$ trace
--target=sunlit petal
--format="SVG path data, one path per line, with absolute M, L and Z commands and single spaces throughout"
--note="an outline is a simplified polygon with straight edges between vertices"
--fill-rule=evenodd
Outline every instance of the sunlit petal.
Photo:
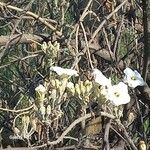
M 114 105 L 118 106 L 124 104 L 126 104 L 130 102 L 130 97 L 128 93 L 128 90 L 127 85 L 122 82 L 119 83 L 119 84 L 111 86 L 108 88 L 108 92 L 107 97 L 109 101 L 110 99 L 110 103 L 111 101 Z
M 78 76 L 78 74 L 76 70 L 63 68 L 56 66 L 54 66 L 49 69 L 55 72 L 59 75 L 60 75 L 60 76 L 64 74 L 70 76 L 74 76 L 72 75 Z
M 129 85 L 130 87 L 134 88 L 138 86 L 142 86 L 146 84 L 145 83 L 143 79 L 139 73 L 135 70 L 133 71 L 129 68 L 127 68 L 124 70 L 125 76 L 123 81 Z
M 111 85 L 111 81 L 110 77 L 109 79 L 104 76 L 101 71 L 97 69 L 93 69 L 93 75 L 95 78 L 95 82 L 103 86 L 110 86 Z

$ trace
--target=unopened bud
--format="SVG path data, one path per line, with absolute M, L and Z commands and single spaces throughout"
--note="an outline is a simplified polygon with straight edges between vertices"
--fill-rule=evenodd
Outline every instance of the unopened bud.
M 44 101 L 46 92 L 46 88 L 42 85 L 40 84 L 39 86 L 35 88 L 36 94 L 36 96 L 37 100 L 41 102 Z
M 55 83 L 55 80 L 53 79 L 51 79 L 51 85 L 54 89 L 56 85 Z
M 43 106 L 41 106 L 40 109 L 41 116 L 42 114 L 44 117 L 46 110 L 45 112 L 45 107 Z
M 57 96 L 57 92 L 56 89 L 53 89 L 51 92 L 51 93 L 50 97 L 54 100 L 55 100 Z
M 60 81 L 57 79 L 55 79 L 55 84 L 56 88 L 59 88 L 60 86 Z
M 37 127 L 37 121 L 34 117 L 34 119 L 32 118 L 30 122 L 31 122 L 31 126 L 34 131 L 36 131 Z
M 83 81 L 80 81 L 80 89 L 83 97 L 86 91 L 86 89 L 83 83 Z
M 41 45 L 42 50 L 46 53 L 46 51 L 47 47 L 48 47 L 46 42 L 42 42 L 44 43 Z
M 68 82 L 67 84 L 67 88 L 71 93 L 73 96 L 75 93 L 75 88 L 73 83 L 72 82 Z
M 88 93 L 89 95 L 92 88 L 92 82 L 91 82 L 88 80 L 86 80 L 84 85 L 85 85 L 87 95 Z
M 15 134 L 16 135 L 20 134 L 20 130 L 16 127 L 14 127 L 13 130 Z
M 51 106 L 49 104 L 47 107 L 46 114 L 49 115 L 51 114 Z
M 75 86 L 75 90 L 78 96 L 80 97 L 81 92 L 80 89 L 79 84 L 76 83 Z
M 140 141 L 139 144 L 139 150 L 146 150 L 146 145 L 144 141 Z

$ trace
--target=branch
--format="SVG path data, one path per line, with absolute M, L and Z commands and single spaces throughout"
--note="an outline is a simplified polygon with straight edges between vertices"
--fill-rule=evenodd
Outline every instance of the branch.
M 24 147 L 18 147 L 16 148 L 12 147 L 8 147 L 4 150 L 36 150 L 36 149 Z
M 30 16 L 38 20 L 49 28 L 53 31 L 55 31 L 58 36 L 61 36 L 63 34 L 61 32 L 57 31 L 57 30 L 54 26 L 49 23 L 44 19 L 33 13 L 29 11 L 27 11 L 26 13 L 25 11 L 25 14 Z M 6 7 L 13 10 L 17 11 L 22 12 L 24 13 L 24 10 L 20 8 L 14 6 L 8 5 L 4 3 L 0 2 L 0 6 Z
M 49 143 L 38 146 L 33 147 L 35 148 L 40 148 L 44 147 L 48 145 L 55 145 L 61 142 L 65 137 L 72 129 L 73 128 L 79 123 L 87 119 L 92 117 L 92 114 L 90 113 L 88 114 L 87 114 L 84 116 L 77 119 L 72 123 L 70 125 L 61 135 L 57 140 L 50 142 L 52 141 L 48 141 L 48 142 Z M 101 116 L 105 116 L 109 118 L 113 119 L 116 117 L 112 115 L 104 112 L 101 112 L 100 114 Z
M 91 37 L 91 38 L 88 43 L 90 49 L 90 46 L 93 42 L 94 41 L 96 36 L 105 24 L 107 21 L 108 20 L 115 14 L 113 13 L 116 13 L 120 8 L 121 10 L 121 8 L 127 1 L 128 0 L 124 0 L 120 5 L 115 8 L 113 12 L 112 12 L 108 15 L 106 17 L 101 23 L 98 27 L 94 32 Z M 98 56 L 100 53 L 100 56 L 106 56 L 106 58 L 109 58 L 107 59 L 106 60 L 110 59 L 108 60 L 111 61 L 113 59 L 114 60 L 115 60 L 115 56 L 112 55 L 110 58 L 110 53 L 108 52 L 107 51 L 107 50 L 102 51 L 99 49 L 97 50 L 100 50 L 96 52 L 99 53 Z M 80 60 L 80 58 L 76 58 L 79 60 L 76 60 L 72 67 L 72 68 L 76 66 Z M 82 52 L 83 52 L 83 55 L 86 51 L 86 47 L 85 47 Z M 123 62 L 121 62 L 122 67 L 123 66 Z M 89 5 L 90 3 L 92 1 L 89 1 Z M 109 53 L 109 55 L 107 54 Z M 104 54 L 105 52 L 105 55 Z M 111 58 L 112 57 L 112 59 Z M 113 58 L 114 57 L 114 59 Z
M 9 44 L 9 45 L 13 45 L 17 43 L 21 44 L 24 43 L 33 43 L 33 41 L 40 42 L 44 39 L 43 38 L 39 36 L 32 34 L 14 34 L 13 36 L 12 34 L 12 39 Z M 10 36 L 9 35 L 7 36 L 0 36 L 0 46 L 2 46 L 6 45 L 6 43 L 10 40 Z
M 133 144 L 133 140 L 132 140 L 124 126 L 120 121 L 121 120 L 116 120 L 117 122 L 118 127 L 122 130 L 122 135 L 123 133 L 124 137 L 128 143 L 132 148 L 133 150 L 137 150 L 137 149 L 134 143 Z
M 22 109 L 16 110 L 4 108 L 0 108 L 0 111 L 4 111 L 8 112 L 17 113 L 27 111 L 34 108 L 34 105 L 31 105 L 30 107 Z
M 149 25 L 148 27 L 148 1 L 144 0 L 142 0 L 143 18 L 143 22 L 144 38 L 144 57 L 143 62 L 144 60 L 143 65 L 144 63 L 143 68 L 143 77 L 145 81 L 146 81 L 148 69 L 150 58 L 150 45 L 149 47 L 150 41 L 149 43 L 148 29 Z
M 112 11 L 107 17 L 106 15 L 106 20 L 105 18 L 102 22 L 94 32 L 92 35 L 90 42 L 92 42 L 92 41 L 96 36 L 98 33 L 102 28 L 107 21 L 108 20 L 120 9 L 121 9 L 121 7 L 129 0 L 124 0 L 121 4 L 114 9 L 114 11 Z

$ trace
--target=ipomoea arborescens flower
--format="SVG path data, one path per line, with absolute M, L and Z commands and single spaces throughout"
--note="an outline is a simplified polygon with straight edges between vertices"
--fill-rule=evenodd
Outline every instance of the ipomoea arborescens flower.
M 106 95 L 106 99 L 110 100 L 114 105 L 118 106 L 124 104 L 126 104 L 130 102 L 130 97 L 128 93 L 128 89 L 127 85 L 122 82 L 118 83 L 120 84 L 109 86 L 107 90 L 108 90 L 108 93 Z
M 124 82 L 128 84 L 128 86 L 134 88 L 138 86 L 143 86 L 145 83 L 143 79 L 139 73 L 135 70 L 134 71 L 129 68 L 126 68 L 124 71 L 125 75 L 124 80 Z

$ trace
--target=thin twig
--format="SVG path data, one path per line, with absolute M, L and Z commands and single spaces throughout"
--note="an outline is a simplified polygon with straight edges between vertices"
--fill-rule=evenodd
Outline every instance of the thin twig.
M 40 148 L 44 147 L 48 145 L 55 145 L 61 142 L 64 138 L 72 129 L 74 127 L 79 123 L 87 119 L 92 117 L 92 114 L 90 113 L 88 114 L 87 114 L 84 116 L 77 119 L 72 123 L 70 125 L 61 135 L 57 140 L 50 142 L 49 140 L 47 144 L 45 144 L 38 146 L 33 147 L 35 148 Z M 105 116 L 110 118 L 113 119 L 116 117 L 112 115 L 104 112 L 99 113 L 102 115 L 100 116 Z
M 111 60 L 112 63 L 114 61 L 114 57 L 111 55 L 113 54 L 111 48 L 110 42 L 109 42 L 107 33 L 106 32 L 105 28 L 103 28 L 103 30 L 105 37 L 108 49 L 108 50 Z
M 104 139 L 104 147 L 103 145 L 104 148 L 102 149 L 110 150 L 109 139 L 109 134 L 110 130 L 111 120 L 112 119 L 108 118 L 105 128 Z
M 37 19 L 42 23 L 52 30 L 57 32 L 55 33 L 59 36 L 63 35 L 62 34 L 61 32 L 57 31 L 58 30 L 44 19 L 33 13 L 29 11 L 28 11 L 26 12 L 25 13 L 25 14 L 30 16 L 36 19 Z M 21 12 L 24 12 L 24 10 L 20 8 L 14 6 L 8 5 L 4 3 L 0 2 L 0 5 L 8 8 L 14 10 Z
M 9 41 L 9 45 L 13 45 L 17 43 L 20 43 L 18 44 L 23 43 L 33 43 L 40 42 L 44 39 L 43 38 L 37 35 L 33 34 L 14 34 L 13 36 L 12 34 L 12 39 L 14 40 L 8 41 L 10 40 L 10 35 L 4 36 L 0 36 L 0 46 L 3 46 L 4 45 Z M 2 51 L 1 49 L 0 52 Z
M 25 12 L 29 11 L 28 10 L 31 6 L 34 1 L 35 0 L 31 0 L 29 3 L 22 12 L 22 13 L 19 18 L 19 20 L 17 20 L 14 26 L 12 31 L 11 32 L 11 36 L 10 34 L 9 39 L 6 44 L 4 49 L 3 50 L 0 55 L 0 59 L 4 56 L 5 50 L 8 48 L 9 44 L 13 39 L 13 35 L 15 32 L 18 26 L 21 21 L 23 16 L 24 16 Z M 0 4 L 1 6 L 1 1 Z
M 33 106 L 35 105 L 32 105 L 28 107 L 23 109 L 15 110 L 4 108 L 0 108 L 0 111 L 3 111 L 15 113 L 24 112 L 29 110 L 35 107 Z
M 90 6 L 93 0 L 89 0 L 89 1 L 82 14 L 79 20 L 81 23 L 87 14 L 85 13 L 89 10 L 88 9 Z
M 124 136 L 127 142 L 129 143 L 133 150 L 138 150 L 133 142 L 133 141 L 129 135 L 123 124 L 122 124 L 120 120 L 116 120 L 118 127 L 121 129 Z
M 91 68 L 93 69 L 94 68 L 92 63 L 91 56 L 90 52 L 87 38 L 84 26 L 83 25 L 81 21 L 80 24 L 83 31 L 84 36 L 86 45 L 88 57 L 90 64 Z
M 150 45 L 148 33 L 149 33 L 148 29 L 149 27 L 148 22 L 149 24 L 148 17 L 148 1 L 144 0 L 142 0 L 142 4 L 143 16 L 143 22 L 144 38 L 144 57 L 143 62 L 144 60 L 143 65 L 144 63 L 143 70 L 143 77 L 146 82 L 147 75 L 148 69 L 148 68 L 150 61 L 150 48 L 149 44 Z
M 116 7 L 114 11 L 109 14 L 102 22 L 92 35 L 90 41 L 89 40 L 88 45 L 91 45 L 94 39 L 98 33 L 102 28 L 107 21 L 108 20 L 112 17 L 114 13 L 116 13 L 120 8 L 121 10 L 121 7 L 129 0 L 124 0 L 126 1 L 123 1 L 120 5 Z M 80 60 L 82 58 L 77 58 L 79 59 L 75 61 L 77 62 L 73 64 L 72 69 L 75 65 L 76 67 L 76 65 Z M 82 52 L 84 54 L 86 52 L 86 48 L 84 48 Z
M 120 24 L 118 31 L 116 36 L 114 45 L 113 50 L 115 57 L 117 63 L 118 61 L 118 57 L 117 59 L 118 54 L 117 56 L 118 52 L 117 50 L 120 39 L 121 31 L 124 21 L 124 17 L 123 17 Z
M 95 38 L 98 33 L 102 28 L 107 21 L 108 20 L 115 14 L 113 13 L 116 13 L 120 8 L 121 10 L 121 7 L 129 0 L 124 0 L 121 4 L 114 9 L 114 11 L 113 11 L 106 17 L 95 31 L 92 36 L 90 41 L 91 43 L 94 38 Z
M 146 141 L 146 137 L 144 129 L 144 122 L 141 110 L 140 111 L 140 107 L 139 102 L 135 93 L 134 92 L 135 91 L 133 91 L 135 99 L 136 103 L 137 111 L 138 112 L 140 119 L 139 117 L 140 121 L 142 127 L 141 128 L 142 131 L 141 132 L 143 136 L 144 141 Z
M 18 61 L 22 61 L 26 59 L 32 58 L 33 57 L 37 57 L 39 55 L 37 54 L 32 54 L 34 55 L 30 55 L 22 58 L 18 58 L 14 60 L 7 64 L 0 66 L 0 69 L 7 67 L 14 63 Z

